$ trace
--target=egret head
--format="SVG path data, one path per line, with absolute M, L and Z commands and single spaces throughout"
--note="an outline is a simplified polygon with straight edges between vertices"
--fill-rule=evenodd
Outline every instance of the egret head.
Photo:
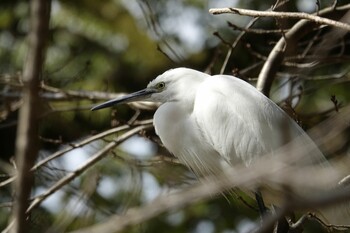
M 159 102 L 163 103 L 172 101 L 176 101 L 187 98 L 194 93 L 195 93 L 198 82 L 201 82 L 206 75 L 200 72 L 193 70 L 185 68 L 175 68 L 177 69 L 172 69 L 165 72 L 149 83 L 146 88 L 141 90 L 124 96 L 116 99 L 113 99 L 104 103 L 94 106 L 91 110 L 96 110 L 113 106 L 119 104 L 123 103 L 127 103 L 137 101 L 142 101 Z

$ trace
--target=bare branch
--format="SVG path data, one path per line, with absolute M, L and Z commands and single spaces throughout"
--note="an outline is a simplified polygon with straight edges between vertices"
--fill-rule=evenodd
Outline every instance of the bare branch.
M 34 208 L 37 206 L 48 197 L 67 184 L 85 171 L 107 155 L 109 151 L 130 137 L 142 130 L 152 127 L 152 125 L 141 125 L 130 130 L 125 133 L 106 145 L 104 148 L 92 156 L 86 163 L 76 170 L 74 172 L 70 173 L 61 179 L 57 182 L 49 189 L 44 193 L 35 198 L 30 205 L 27 210 L 27 212 L 29 212 Z
M 236 47 L 240 41 L 247 32 L 247 31 L 243 30 L 245 31 L 241 31 L 241 32 L 232 44 L 227 53 L 224 61 L 220 71 L 220 74 L 223 74 L 225 71 L 226 66 L 233 51 Z M 245 29 L 247 30 L 252 27 L 259 18 L 258 17 L 253 19 L 246 25 Z M 270 9 L 274 10 L 276 8 L 281 6 L 287 2 L 288 1 L 281 1 L 283 2 L 277 1 L 276 2 Z
M 224 61 L 220 71 L 220 74 L 223 74 L 225 70 L 226 66 L 233 51 L 236 47 L 241 39 L 246 33 L 246 31 L 242 31 L 236 39 L 232 44 L 227 53 Z M 258 19 L 259 18 L 255 18 L 250 21 L 246 27 L 246 29 L 247 29 L 253 26 Z
M 57 152 L 51 155 L 37 163 L 34 167 L 33 165 L 32 171 L 35 171 L 42 166 L 48 162 L 59 157 L 72 150 L 81 147 L 94 141 L 123 130 L 125 130 L 131 128 L 131 126 L 129 125 L 124 125 L 119 127 L 113 128 L 103 132 L 90 137 L 78 143 L 72 144 L 64 149 Z M 135 122 L 134 126 L 135 125 L 143 125 L 148 126 L 152 124 L 152 120 L 145 120 L 147 121 Z
M 301 20 L 297 23 L 287 32 L 284 35 L 278 42 L 270 53 L 268 58 L 265 63 L 259 75 L 257 86 L 257 89 L 261 91 L 268 96 L 271 88 L 272 82 L 277 71 L 283 60 L 287 44 L 285 40 L 292 41 L 298 41 L 301 37 L 314 28 L 320 26 L 318 25 L 324 18 L 323 22 L 327 25 L 339 26 L 341 28 L 345 28 L 348 32 L 350 29 L 350 25 L 329 19 L 323 16 L 331 17 L 333 13 L 335 15 L 342 11 L 346 11 L 350 9 L 350 3 L 336 8 L 336 11 L 334 11 L 334 7 L 329 7 L 322 10 L 318 12 L 318 15 L 313 14 L 313 15 L 304 13 L 290 12 L 259 11 L 254 11 L 235 8 L 211 9 L 210 12 L 215 14 L 224 13 L 230 13 L 241 14 L 246 13 L 256 17 L 267 17 L 265 16 L 283 17 L 288 18 L 287 17 L 301 18 Z M 302 17 L 308 17 L 305 19 Z
M 257 89 L 263 93 L 268 96 L 276 73 L 278 69 L 283 62 L 286 50 L 286 46 L 292 46 L 286 42 L 286 39 L 289 43 L 293 41 L 297 41 L 304 35 L 309 31 L 316 27 L 313 21 L 301 20 L 293 26 L 276 44 L 273 49 L 270 53 L 259 75 L 257 85 Z M 329 7 L 320 11 L 318 15 L 325 15 L 330 16 L 334 11 L 333 7 Z M 342 10 L 346 11 L 350 8 L 350 4 L 337 8 L 338 11 Z
M 24 67 L 23 78 L 23 104 L 20 110 L 19 121 L 16 143 L 16 160 L 18 167 L 18 178 L 15 184 L 15 204 L 13 209 L 12 218 L 14 224 L 11 232 L 15 233 L 26 232 L 28 231 L 26 211 L 28 204 L 28 198 L 30 194 L 33 182 L 33 174 L 30 170 L 36 159 L 38 151 L 38 130 L 39 126 L 38 115 L 39 110 L 38 107 L 39 98 L 38 93 L 42 67 L 44 61 L 46 42 L 49 24 L 50 6 L 51 1 L 43 0 L 32 0 L 30 6 L 30 18 L 29 49 Z
M 281 31 L 281 29 L 270 30 L 266 29 L 261 29 L 247 28 L 241 27 L 231 22 L 227 22 L 228 26 L 235 30 L 243 31 L 247 33 L 262 34 L 281 34 L 281 32 L 287 32 L 289 30 L 287 29 Z
M 160 40 L 160 44 L 157 45 L 157 50 L 161 52 L 164 55 L 171 61 L 175 63 L 177 63 L 183 60 L 183 57 L 179 54 L 176 51 L 173 47 L 167 40 L 164 35 L 165 34 L 160 24 L 160 22 L 156 15 L 154 13 L 152 9 L 152 8 L 147 0 L 141 0 L 143 1 L 138 1 L 138 3 L 144 15 L 146 22 L 151 29 L 158 38 Z M 170 55 L 165 52 L 161 47 L 162 47 L 163 44 L 165 48 L 169 50 L 171 54 Z M 149 14 L 146 14 L 148 10 Z
M 75 90 L 63 90 L 52 86 L 42 85 L 41 87 L 43 91 L 38 91 L 40 98 L 50 101 L 71 101 L 72 99 L 93 100 L 107 100 L 120 97 L 127 93 L 113 93 L 93 91 Z M 23 98 L 23 95 L 21 91 L 0 91 L 0 96 L 9 99 L 14 99 Z M 141 102 L 130 103 L 130 105 L 136 108 L 146 110 L 150 110 L 154 109 L 157 105 L 153 103 L 146 102 L 140 101 Z M 22 87 L 22 85 L 19 86 Z
M 129 129 L 133 126 L 148 126 L 152 125 L 153 120 L 151 119 L 152 120 L 139 121 L 135 121 L 133 125 L 125 125 L 114 128 L 108 130 L 90 137 L 78 143 L 71 144 L 65 148 L 52 154 L 41 160 L 35 165 L 31 168 L 31 171 L 34 172 L 47 163 L 62 156 L 70 151 L 88 144 L 92 142 L 103 138 L 107 136 L 124 130 Z M 2 182 L 0 182 L 0 187 L 8 184 L 16 180 L 17 176 L 18 175 L 15 175 Z
M 302 12 L 287 12 L 265 11 L 260 11 L 252 10 L 237 8 L 218 8 L 214 9 L 210 9 L 209 12 L 214 15 L 221 14 L 229 13 L 255 17 L 264 17 L 285 18 L 289 18 L 304 19 L 312 21 L 318 24 L 322 24 L 337 27 L 345 30 L 350 31 L 350 25 L 346 23 L 344 23 L 315 15 L 310 14 Z

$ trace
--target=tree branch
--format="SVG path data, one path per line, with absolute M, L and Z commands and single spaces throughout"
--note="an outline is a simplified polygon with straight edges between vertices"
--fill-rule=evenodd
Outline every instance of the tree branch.
M 39 127 L 38 116 L 39 97 L 38 95 L 41 72 L 45 55 L 46 39 L 48 35 L 48 30 L 50 10 L 50 1 L 46 0 L 32 0 L 30 6 L 30 23 L 31 27 L 29 35 L 28 53 L 24 67 L 23 76 L 23 84 L 24 82 L 23 93 L 24 101 L 20 111 L 16 143 L 16 160 L 18 167 L 18 178 L 15 184 L 15 199 L 12 217 L 12 221 L 15 221 L 11 232 L 15 233 L 28 232 L 26 211 L 28 204 L 28 198 L 30 194 L 33 182 L 33 174 L 30 170 L 36 159 L 38 152 L 38 125 Z
M 265 11 L 260 11 L 252 10 L 237 8 L 217 8 L 213 9 L 210 9 L 209 12 L 214 15 L 221 14 L 229 13 L 255 17 L 264 17 L 285 18 L 289 18 L 304 19 L 312 21 L 318 24 L 322 24 L 337 27 L 345 30 L 350 31 L 350 25 L 346 23 L 344 23 L 315 15 L 310 14 L 302 12 L 287 12 Z
M 273 49 L 270 53 L 263 67 L 260 72 L 258 79 L 257 85 L 257 89 L 263 93 L 268 96 L 274 79 L 277 72 L 281 64 L 283 63 L 284 57 L 288 47 L 290 47 L 293 45 L 293 41 L 297 41 L 308 32 L 318 26 L 312 21 L 305 20 L 301 20 L 293 26 L 288 32 L 284 34 L 276 44 Z M 326 15 L 330 14 L 334 12 L 332 7 L 323 9 L 318 13 L 321 15 Z M 350 4 L 349 4 L 342 7 L 337 10 L 346 10 L 350 9 Z
M 90 137 L 78 143 L 72 144 L 61 150 L 56 152 L 53 154 L 40 161 L 34 166 L 33 166 L 31 170 L 35 171 L 42 166 L 52 160 L 57 158 L 74 149 L 81 147 L 94 141 L 102 138 L 115 133 L 119 132 L 123 130 L 129 129 L 132 127 L 128 125 L 124 125 L 122 126 L 116 127 Z M 152 120 L 147 120 L 145 121 L 138 122 L 134 125 L 143 125 L 148 126 L 152 124 Z
M 95 91 L 73 90 L 63 90 L 52 86 L 42 85 L 38 95 L 42 99 L 49 101 L 71 101 L 72 99 L 91 100 L 107 100 L 120 97 L 127 93 L 112 93 Z M 23 98 L 23 94 L 22 91 L 0 91 L 0 96 L 7 99 L 14 99 Z M 136 108 L 146 110 L 151 110 L 156 108 L 156 104 L 148 102 L 140 101 L 138 102 L 128 104 Z M 13 85 L 12 83 L 8 85 Z
M 297 23 L 287 32 L 281 38 L 276 44 L 273 49 L 270 53 L 259 75 L 257 85 L 257 89 L 263 93 L 268 97 L 275 75 L 283 61 L 286 52 L 289 47 L 292 46 L 293 42 L 297 41 L 308 32 L 314 28 L 318 26 L 314 19 L 320 20 L 321 19 L 327 19 L 323 16 L 333 17 L 341 12 L 348 11 L 350 8 L 350 4 L 337 7 L 336 11 L 333 6 L 324 9 L 318 12 L 318 15 L 312 14 L 306 14 L 312 16 L 307 19 L 302 19 Z M 238 13 L 234 10 L 239 10 L 239 12 L 243 14 L 244 12 L 253 13 L 254 16 L 258 17 L 255 13 L 257 12 L 263 14 L 259 16 L 269 16 L 276 15 L 273 17 L 282 17 L 284 13 L 289 13 L 287 12 L 259 11 L 255 11 L 233 8 L 225 8 L 221 9 L 211 9 L 210 12 L 215 14 L 228 13 Z M 346 30 L 350 27 L 349 23 L 339 27 L 345 26 Z M 332 20 L 332 26 L 335 22 L 339 23 L 340 22 Z M 300 13 L 288 12 L 294 14 L 298 14 Z M 330 18 L 325 21 L 329 22 Z M 297 15 L 292 16 L 297 18 Z M 313 16 L 317 16 L 316 18 Z
M 76 170 L 74 172 L 70 173 L 58 181 L 50 188 L 44 193 L 35 198 L 30 205 L 27 210 L 28 213 L 34 208 L 36 207 L 48 197 L 67 184 L 85 171 L 107 155 L 109 151 L 130 137 L 142 130 L 152 127 L 153 126 L 149 124 L 147 125 L 142 125 L 134 128 L 128 131 L 111 142 L 107 144 L 104 148 L 92 156 L 86 163 Z

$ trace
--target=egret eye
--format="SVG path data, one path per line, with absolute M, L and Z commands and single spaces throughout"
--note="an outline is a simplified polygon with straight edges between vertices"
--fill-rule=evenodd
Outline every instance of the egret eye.
M 165 82 L 160 82 L 156 84 L 156 89 L 159 90 L 163 90 L 165 87 Z

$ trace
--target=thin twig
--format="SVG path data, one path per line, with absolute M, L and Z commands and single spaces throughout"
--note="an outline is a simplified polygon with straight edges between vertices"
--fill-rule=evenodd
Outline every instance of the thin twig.
M 241 31 L 241 32 L 232 44 L 227 53 L 224 61 L 220 71 L 220 75 L 224 73 L 229 60 L 233 51 L 236 47 L 240 41 L 246 33 L 246 31 Z M 289 0 L 285 1 L 281 1 L 283 2 L 277 1 L 276 2 L 270 9 L 274 10 L 276 8 L 281 6 L 287 2 Z M 247 24 L 245 28 L 248 29 L 252 27 L 256 22 L 259 18 L 257 17 L 253 19 Z
M 235 40 L 230 47 L 227 53 L 224 61 L 220 71 L 220 74 L 222 74 L 224 73 L 228 62 L 231 55 L 233 51 L 236 47 L 240 41 L 241 39 L 246 33 L 245 31 L 242 31 Z M 250 21 L 246 27 L 247 28 L 249 28 L 253 26 L 258 19 L 259 18 L 255 18 Z
M 17 176 L 16 175 L 9 178 L 4 181 L 0 182 L 0 187 L 5 186 L 11 183 L 16 180 Z
M 164 32 L 160 24 L 160 21 L 157 16 L 153 12 L 153 8 L 152 8 L 147 0 L 140 0 L 142 1 L 138 1 L 140 7 L 145 18 L 149 28 L 151 28 L 154 33 L 156 36 L 172 54 L 176 60 L 172 59 L 170 55 L 169 55 L 164 51 L 163 50 L 159 44 L 157 45 L 157 49 L 169 59 L 173 62 L 176 63 L 183 60 L 183 57 L 179 54 L 176 51 L 164 37 Z M 149 12 L 149 17 L 147 17 L 146 10 L 144 7 L 145 6 Z
M 116 127 L 90 137 L 78 143 L 71 144 L 62 150 L 58 151 L 42 160 L 32 167 L 31 171 L 35 171 L 42 166 L 48 162 L 59 157 L 72 150 L 83 146 L 97 140 L 105 137 L 112 134 L 125 130 L 129 129 L 132 127 L 129 125 L 124 125 L 122 126 Z M 148 126 L 152 124 L 152 120 L 147 120 L 143 121 L 135 122 L 134 126 L 143 125 Z
M 327 229 L 334 230 L 332 229 L 341 230 L 348 230 L 350 229 L 350 225 L 337 225 L 325 223 L 325 222 L 314 214 L 310 214 L 309 213 L 308 218 L 313 219 L 320 223 L 321 225 Z
M 77 177 L 103 158 L 107 155 L 109 151 L 130 137 L 141 131 L 151 127 L 151 125 L 141 125 L 130 130 L 118 137 L 114 140 L 108 144 L 101 150 L 99 151 L 95 154 L 83 165 L 79 168 L 74 171 L 75 172 L 70 173 L 58 181 L 50 188 L 44 193 L 38 196 L 34 199 L 30 205 L 27 210 L 28 214 L 32 209 L 36 207 L 43 201 L 48 197 L 67 184 Z
M 114 128 L 108 130 L 90 137 L 78 143 L 71 144 L 65 148 L 52 154 L 48 156 L 44 159 L 40 160 L 37 164 L 32 167 L 31 171 L 35 171 L 46 164 L 47 163 L 62 156 L 70 151 L 88 144 L 92 142 L 103 138 L 109 135 L 125 130 L 129 129 L 133 126 L 143 126 L 141 125 L 147 126 L 151 125 L 153 121 L 152 120 L 136 121 L 135 121 L 133 125 L 125 125 Z M 4 181 L 0 182 L 0 187 L 8 184 L 16 180 L 17 176 L 15 175 L 11 177 Z
M 243 31 L 247 33 L 262 34 L 281 34 L 281 33 L 281 29 L 270 29 L 272 30 L 266 29 L 260 29 L 241 27 L 237 25 L 230 22 L 227 22 L 228 26 L 235 30 Z M 287 32 L 288 30 L 289 29 L 284 29 L 282 32 Z

